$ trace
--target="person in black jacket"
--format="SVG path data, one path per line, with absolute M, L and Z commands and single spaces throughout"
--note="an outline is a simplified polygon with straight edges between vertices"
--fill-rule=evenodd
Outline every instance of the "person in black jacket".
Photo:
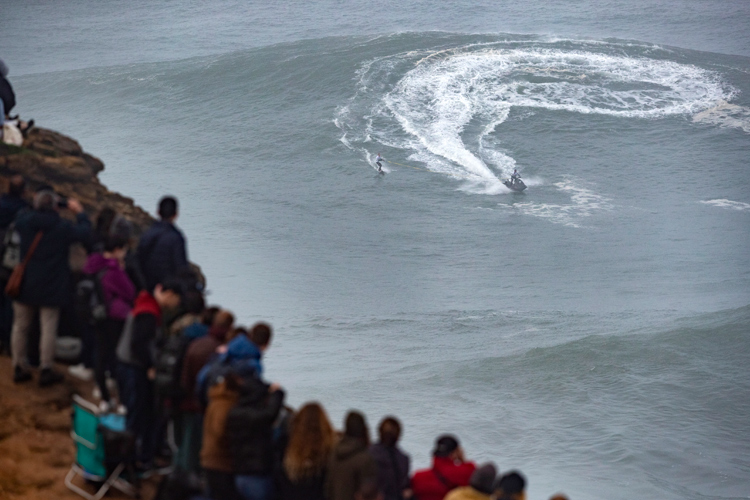
M 378 465 L 377 485 L 384 495 L 385 500 L 403 500 L 404 492 L 409 486 L 409 477 L 410 460 L 408 456 L 396 446 L 401 435 L 401 425 L 395 417 L 390 416 L 384 418 L 379 425 L 379 441 L 371 446 L 369 451 Z
M 244 500 L 270 500 L 274 494 L 273 482 L 274 458 L 273 425 L 281 410 L 284 398 L 284 391 L 276 384 L 268 385 L 254 377 L 243 378 L 238 405 L 229 412 L 227 417 L 226 430 L 234 463 L 236 488 Z
M 162 283 L 165 279 L 177 277 L 180 273 L 189 269 L 189 264 L 187 259 L 186 242 L 183 234 L 174 224 L 178 216 L 178 206 L 176 198 L 170 196 L 166 196 L 160 200 L 158 212 L 161 220 L 153 224 L 142 236 L 138 245 L 137 256 L 140 267 L 145 279 L 147 290 L 152 290 L 157 283 Z
M 51 385 L 63 380 L 63 376 L 53 370 L 54 352 L 61 307 L 68 303 L 70 290 L 69 246 L 75 242 L 85 242 L 91 235 L 91 225 L 78 200 L 69 199 L 65 205 L 76 215 L 76 225 L 61 218 L 58 212 L 61 201 L 52 191 L 44 190 L 37 193 L 34 198 L 34 210 L 23 211 L 17 215 L 15 225 L 21 239 L 20 251 L 22 256 L 26 255 L 37 235 L 42 234 L 41 239 L 26 268 L 20 294 L 13 302 L 13 313 L 14 317 L 11 338 L 14 373 L 14 382 L 19 383 L 32 379 L 27 369 L 27 336 L 35 315 L 39 313 L 41 330 L 39 386 Z
M 0 62 L 0 130 L 6 117 L 10 113 L 16 102 L 15 94 L 11 85 L 6 78 L 8 72 L 8 68 L 1 59 Z M 0 131 L 0 137 L 1 135 L 1 129 Z

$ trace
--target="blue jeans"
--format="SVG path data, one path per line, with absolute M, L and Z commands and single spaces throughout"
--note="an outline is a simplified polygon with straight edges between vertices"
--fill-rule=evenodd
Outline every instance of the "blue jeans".
M 239 493 L 244 500 L 269 500 L 273 498 L 274 488 L 272 476 L 235 475 L 235 484 Z

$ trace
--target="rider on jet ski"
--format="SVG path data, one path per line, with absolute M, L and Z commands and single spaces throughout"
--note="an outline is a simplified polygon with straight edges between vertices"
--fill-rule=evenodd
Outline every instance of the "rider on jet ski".
M 514 171 L 510 178 L 511 182 L 511 184 L 516 184 L 517 181 L 520 180 L 521 177 L 517 170 L 517 169 L 514 168 Z

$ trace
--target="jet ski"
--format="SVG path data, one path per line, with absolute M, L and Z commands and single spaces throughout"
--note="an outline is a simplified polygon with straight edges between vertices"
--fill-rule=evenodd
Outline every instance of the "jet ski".
M 517 192 L 521 192 L 526 189 L 527 186 L 525 184 L 520 178 L 514 178 L 516 179 L 511 178 L 503 181 L 504 185 L 513 191 Z

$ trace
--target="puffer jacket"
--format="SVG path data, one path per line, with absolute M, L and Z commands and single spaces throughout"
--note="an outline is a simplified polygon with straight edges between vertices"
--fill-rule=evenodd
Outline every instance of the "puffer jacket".
M 241 390 L 239 402 L 229 413 L 227 419 L 227 435 L 233 459 L 235 473 L 239 475 L 249 475 L 270 476 L 274 470 L 274 456 L 273 425 L 280 412 L 284 398 L 284 392 L 280 390 L 275 391 L 269 395 L 268 390 L 268 385 L 255 378 L 244 379 L 244 384 Z
M 98 253 L 89 255 L 82 272 L 89 274 L 96 274 L 106 270 L 101 277 L 101 284 L 104 295 L 105 301 L 108 307 L 108 314 L 109 318 L 119 320 L 125 320 L 132 307 L 136 294 L 136 288 L 117 260 L 113 258 L 109 259 Z

